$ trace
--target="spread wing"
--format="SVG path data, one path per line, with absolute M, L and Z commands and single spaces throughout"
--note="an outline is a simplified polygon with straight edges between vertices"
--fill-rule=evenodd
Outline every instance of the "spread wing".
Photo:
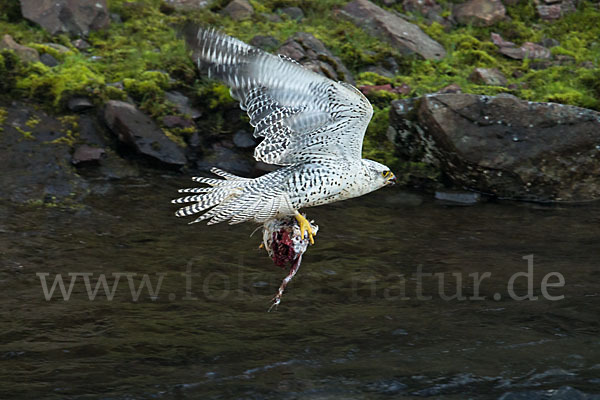
M 240 102 L 240 107 L 248 113 L 256 137 L 265 137 L 255 150 L 254 157 L 259 161 L 280 165 L 290 165 L 322 158 L 341 158 L 358 161 L 361 157 L 363 137 L 373 112 L 372 106 L 360 91 L 345 82 L 336 82 L 309 70 L 289 58 L 270 54 L 213 30 L 200 30 L 197 35 L 197 59 L 199 67 L 208 66 L 209 76 L 219 79 L 231 88 L 231 95 Z

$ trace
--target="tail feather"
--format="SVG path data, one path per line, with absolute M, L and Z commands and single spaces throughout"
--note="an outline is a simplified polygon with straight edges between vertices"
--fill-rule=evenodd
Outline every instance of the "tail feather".
M 279 173 L 273 173 L 254 179 L 240 177 L 213 167 L 210 171 L 224 179 L 201 177 L 194 177 L 194 181 L 208 185 L 207 187 L 180 189 L 180 193 L 190 194 L 171 201 L 175 204 L 193 203 L 178 209 L 174 215 L 181 217 L 189 216 L 205 212 L 190 223 L 192 224 L 207 220 L 209 225 L 229 220 L 230 225 L 252 220 L 262 222 L 274 217 L 283 209 L 288 210 L 283 206 L 289 203 L 285 196 L 283 188 L 279 187 L 281 177 Z

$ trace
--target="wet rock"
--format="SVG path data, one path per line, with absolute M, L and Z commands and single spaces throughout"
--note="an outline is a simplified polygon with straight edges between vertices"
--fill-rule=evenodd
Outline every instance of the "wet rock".
M 90 31 L 105 28 L 109 23 L 109 18 L 106 0 L 20 0 L 22 15 L 27 19 L 38 24 L 52 35 L 62 33 L 66 33 L 76 35 L 87 35 Z
M 169 115 L 164 117 L 163 116 L 162 122 L 166 128 L 189 128 L 194 126 L 194 123 L 188 119 L 184 118 L 180 116 Z
M 164 0 L 166 4 L 176 9 L 186 11 L 203 9 L 211 5 L 215 0 Z
M 284 42 L 277 52 L 293 59 L 309 69 L 335 80 L 342 80 L 354 85 L 354 81 L 351 74 L 338 57 L 337 57 L 327 49 L 323 43 L 311 34 L 303 32 L 298 32 Z
M 45 53 L 40 56 L 40 61 L 45 65 L 52 68 L 53 67 L 57 66 L 60 64 L 58 60 L 51 55 L 47 53 Z
M 413 99 L 392 101 L 391 123 L 397 133 L 394 138 L 398 149 L 406 158 L 435 166 L 457 184 L 469 189 L 506 198 L 540 201 L 583 201 L 600 199 L 600 113 L 582 108 L 551 103 L 535 103 L 524 101 L 509 95 L 500 95 L 493 97 L 464 94 L 442 94 Z
M 31 203 L 35 204 L 60 202 L 80 199 L 86 195 L 88 190 L 88 183 L 78 175 L 71 163 L 71 149 L 65 132 L 71 127 L 64 126 L 62 122 L 44 112 L 22 103 L 14 103 L 10 106 L 1 106 L 7 112 L 0 136 L 0 169 L 2 173 L 2 185 L 0 185 L 0 199 L 21 203 Z
M 271 36 L 257 35 L 250 40 L 249 44 L 256 47 L 267 51 L 272 50 L 278 47 L 280 43 L 277 39 Z
M 290 19 L 298 21 L 302 20 L 304 17 L 304 13 L 301 8 L 297 7 L 286 7 L 279 9 L 279 12 L 283 14 L 288 16 Z
M 152 159 L 167 164 L 175 166 L 182 166 L 186 164 L 186 159 L 183 150 L 176 144 L 170 140 L 151 118 L 139 111 L 134 105 L 121 101 L 112 100 L 106 103 L 104 111 L 104 120 L 106 124 L 114 134 L 118 136 L 119 141 L 131 147 L 141 154 Z
M 21 61 L 26 62 L 35 62 L 40 61 L 39 53 L 35 49 L 25 46 L 19 44 L 15 42 L 12 36 L 5 34 L 0 42 L 0 49 L 5 49 L 14 51 L 17 56 Z
M 450 203 L 465 205 L 473 205 L 478 203 L 482 199 L 479 193 L 472 192 L 458 191 L 449 191 L 435 191 L 435 199 L 445 202 Z
M 190 98 L 177 91 L 165 92 L 165 98 L 174 105 L 177 110 L 181 113 L 190 117 L 195 120 L 202 116 L 202 112 L 192 106 Z M 120 89 L 122 89 L 124 85 L 120 84 Z
M 68 109 L 74 112 L 82 112 L 94 107 L 94 105 L 88 97 L 77 96 L 69 99 L 67 105 Z
M 558 40 L 551 38 L 544 38 L 538 43 L 541 45 L 549 49 L 560 45 L 560 43 Z
M 455 6 L 452 12 L 452 14 L 456 21 L 461 24 L 479 26 L 490 26 L 504 19 L 506 15 L 506 9 L 500 0 L 470 0 L 466 2 Z
M 93 147 L 85 144 L 77 147 L 72 157 L 71 162 L 75 165 L 94 163 L 98 163 L 106 154 L 105 150 L 101 148 Z
M 408 22 L 400 17 L 381 8 L 367 0 L 354 0 L 346 5 L 339 14 L 348 18 L 356 24 L 368 30 L 373 34 L 382 38 L 388 41 L 399 50 L 406 54 L 410 54 L 415 53 L 426 59 L 440 59 L 444 57 L 446 53 L 443 47 L 424 33 L 418 26 Z
M 507 79 L 498 69 L 494 68 L 475 68 L 474 72 L 469 76 L 469 80 L 475 83 L 496 86 L 507 86 Z
M 237 147 L 242 148 L 250 148 L 255 146 L 256 142 L 252 134 L 246 131 L 242 130 L 236 132 L 233 136 L 233 142 Z
M 223 9 L 223 13 L 231 18 L 235 21 L 238 21 L 250 18 L 253 14 L 254 10 L 250 3 L 246 0 L 233 0 Z

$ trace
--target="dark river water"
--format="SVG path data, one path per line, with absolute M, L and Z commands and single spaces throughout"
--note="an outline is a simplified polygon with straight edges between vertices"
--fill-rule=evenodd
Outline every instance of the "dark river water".
M 151 176 L 97 187 L 81 207 L 71 208 L 0 205 L 0 399 L 360 399 L 421 398 L 450 399 L 584 399 L 600 392 L 600 204 L 552 206 L 503 202 L 484 202 L 471 207 L 452 206 L 421 195 L 390 187 L 363 198 L 306 210 L 321 229 L 276 312 L 266 312 L 285 272 L 273 264 L 264 251 L 258 249 L 260 234 L 249 237 L 255 227 L 250 224 L 205 226 L 173 217 L 176 188 L 190 186 L 187 176 Z M 57 276 L 65 282 L 66 301 L 57 284 L 50 293 Z M 101 287 L 106 278 L 109 294 Z

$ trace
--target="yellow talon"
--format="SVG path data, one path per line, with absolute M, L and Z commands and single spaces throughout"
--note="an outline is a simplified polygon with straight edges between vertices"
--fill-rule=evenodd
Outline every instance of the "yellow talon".
M 313 232 L 312 231 L 311 226 L 308 220 L 298 212 L 296 210 L 295 217 L 299 223 L 301 234 L 301 238 L 304 239 L 305 235 L 304 236 L 305 230 L 308 234 L 308 236 L 311 244 L 314 244 Z

